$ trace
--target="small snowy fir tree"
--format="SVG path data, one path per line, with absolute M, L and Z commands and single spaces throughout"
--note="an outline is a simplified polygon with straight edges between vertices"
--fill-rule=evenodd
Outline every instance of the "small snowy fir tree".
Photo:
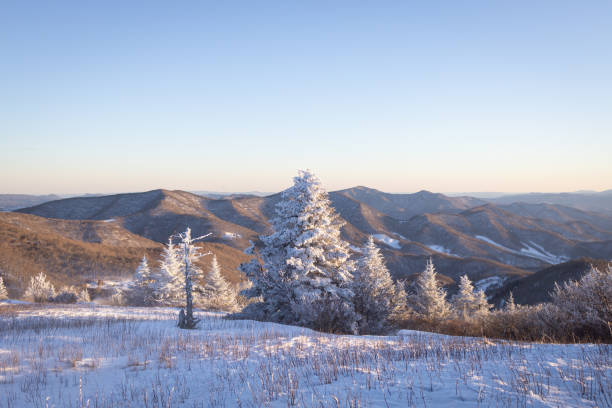
M 486 316 L 491 308 L 491 306 L 488 302 L 485 294 L 482 290 L 475 292 L 472 282 L 467 275 L 463 275 L 460 279 L 459 290 L 457 294 L 452 298 L 452 303 L 459 317 L 464 320 L 471 321 L 475 319 L 480 320 Z
M 49 302 L 55 295 L 55 289 L 53 285 L 48 281 L 46 276 L 42 271 L 36 276 L 31 278 L 29 287 L 27 289 L 24 295 L 26 299 L 31 301 L 40 303 Z
M 517 305 L 516 305 L 512 291 L 510 291 L 508 298 L 505 303 L 504 306 L 504 311 L 508 312 L 509 313 L 514 313 L 517 309 Z
M 473 310 L 473 317 L 477 320 L 481 321 L 487 317 L 490 313 L 493 306 L 489 303 L 486 294 L 483 290 L 478 290 L 475 295 L 476 297 Z
M 516 304 L 512 291 L 510 291 L 508 298 L 504 301 L 503 310 L 498 315 L 499 320 L 503 327 L 503 334 L 517 338 L 520 334 L 519 326 L 521 328 L 521 313 L 525 310 L 522 310 L 521 306 Z
M 415 311 L 419 314 L 421 318 L 430 323 L 437 323 L 449 317 L 452 311 L 450 306 L 446 299 L 446 292 L 439 284 L 436 278 L 437 276 L 431 257 L 427 263 L 425 270 L 417 277 L 415 294 L 411 298 Z
M 182 258 L 172 240 L 172 237 L 169 237 L 168 244 L 164 247 L 159 267 L 159 275 L 160 285 L 155 295 L 158 303 L 171 306 L 179 306 L 185 302 L 184 279 L 184 275 Z
M 129 284 L 126 293 L 128 299 L 128 303 L 132 305 L 143 306 L 149 306 L 154 304 L 154 296 L 157 289 L 157 281 L 154 279 L 146 257 L 144 255 L 134 275 L 133 281 Z
M 201 272 L 195 263 L 199 258 L 210 254 L 210 252 L 202 253 L 199 247 L 194 244 L 210 235 L 209 234 L 195 238 L 191 238 L 191 229 L 187 228 L 185 232 L 178 234 L 180 240 L 179 247 L 179 252 L 182 256 L 182 264 L 184 280 L 185 302 L 185 308 L 179 312 L 179 317 L 178 326 L 183 329 L 192 329 L 196 327 L 199 320 L 193 316 L 193 277 L 201 274 Z
M 88 288 L 83 288 L 78 294 L 77 302 L 82 303 L 87 303 L 91 302 L 91 298 L 87 289 Z
M 355 309 L 361 316 L 359 323 L 359 332 L 375 334 L 382 333 L 390 327 L 392 321 L 398 319 L 406 307 L 406 294 L 401 286 L 394 283 L 386 266 L 383 257 L 372 236 L 370 236 L 366 245 L 361 251 L 362 255 L 357 264 L 357 268 L 354 275 L 353 288 Z
M 237 310 L 237 305 L 236 292 L 225 279 L 221 274 L 220 267 L 215 256 L 213 255 L 210 269 L 205 278 L 204 294 L 205 298 L 205 305 L 211 309 L 227 311 L 232 312 Z
M 263 245 L 258 257 L 240 268 L 253 283 L 253 287 L 244 292 L 246 296 L 260 298 L 260 302 L 253 303 L 246 308 L 243 314 L 255 319 L 302 325 L 324 331 L 343 332 L 356 332 L 358 316 L 354 311 L 351 286 L 354 263 L 350 260 L 348 243 L 341 239 L 340 230 L 343 224 L 331 206 L 328 196 L 317 177 L 311 171 L 301 171 L 294 179 L 294 185 L 282 193 L 281 200 L 276 207 L 276 217 L 271 221 L 274 232 L 270 235 L 260 237 Z
M 3 278 L 0 275 L 0 300 L 4 300 L 8 299 L 8 293 L 6 288 L 4 282 Z

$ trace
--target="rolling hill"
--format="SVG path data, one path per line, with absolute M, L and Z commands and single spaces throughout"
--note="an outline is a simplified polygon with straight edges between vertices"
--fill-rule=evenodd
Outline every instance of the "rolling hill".
M 151 264 L 155 265 L 161 253 L 162 245 L 131 232 L 114 222 L 49 219 L 26 214 L 12 213 L 0 213 L 0 274 L 4 277 L 11 296 L 18 297 L 22 295 L 31 277 L 44 270 L 51 282 L 58 287 L 69 285 L 79 285 L 101 279 L 122 280 L 131 277 L 144 254 L 149 258 Z M 238 282 L 243 278 L 236 270 L 237 266 L 249 258 L 241 252 L 224 244 L 207 242 L 202 244 L 204 251 L 211 251 L 216 254 L 224 276 L 234 283 Z M 210 258 L 204 257 L 199 264 L 206 271 L 209 266 Z
M 600 192 L 552 193 L 533 193 L 513 195 L 506 195 L 501 197 L 490 199 L 491 202 L 498 204 L 526 203 L 533 204 L 552 204 L 575 208 L 585 211 L 590 211 L 602 213 L 608 215 L 612 215 L 612 189 Z
M 579 280 L 584 274 L 590 270 L 591 266 L 604 270 L 610 262 L 603 260 L 588 258 L 579 258 L 560 264 L 551 266 L 523 278 L 509 282 L 494 292 L 491 298 L 493 305 L 499 305 L 512 293 L 517 304 L 529 304 L 531 305 L 543 302 L 550 301 L 550 293 L 554 291 L 555 283 L 561 284 L 570 280 Z
M 52 194 L 48 195 L 37 195 L 15 194 L 0 194 L 0 211 L 11 211 L 16 209 L 28 207 L 37 205 L 45 202 L 57 200 L 61 198 L 60 196 Z

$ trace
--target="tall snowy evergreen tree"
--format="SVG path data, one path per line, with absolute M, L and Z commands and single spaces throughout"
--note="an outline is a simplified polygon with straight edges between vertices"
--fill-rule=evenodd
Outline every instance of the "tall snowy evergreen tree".
M 221 271 L 216 256 L 213 255 L 210 269 L 205 278 L 204 295 L 204 302 L 206 306 L 212 309 L 228 311 L 236 311 L 237 305 L 236 292 L 225 279 L 221 274 Z
M 0 275 L 0 300 L 4 300 L 8 299 L 8 293 L 6 288 L 4 282 L 3 278 Z
M 274 232 L 270 235 L 260 237 L 264 247 L 259 251 L 259 258 L 242 265 L 241 269 L 253 283 L 253 287 L 244 293 L 251 297 L 261 297 L 261 301 L 250 305 L 245 310 L 245 314 L 257 319 L 301 325 L 327 331 L 352 332 L 356 330 L 358 315 L 354 312 L 353 293 L 350 289 L 354 264 L 349 258 L 349 246 L 340 236 L 340 230 L 343 224 L 331 206 L 328 196 L 317 177 L 311 171 L 301 171 L 294 179 L 294 185 L 282 193 L 282 198 L 276 207 L 276 217 L 271 221 Z
M 475 292 L 473 284 L 466 274 L 460 278 L 459 291 L 452 299 L 452 303 L 459 317 L 467 321 L 474 319 L 480 319 L 486 316 L 492 306 L 489 304 L 483 291 Z
M 202 273 L 195 264 L 198 259 L 202 257 L 210 254 L 210 252 L 202 253 L 199 247 L 195 246 L 196 242 L 201 240 L 210 235 L 209 234 L 195 238 L 191 238 L 191 229 L 187 228 L 185 232 L 177 235 L 180 239 L 179 250 L 182 257 L 182 264 L 184 280 L 185 302 L 185 308 L 180 310 L 178 326 L 184 329 L 192 329 L 196 327 L 199 320 L 193 316 L 193 277 Z
M 370 236 L 367 243 L 361 251 L 362 255 L 357 264 L 357 268 L 354 274 L 353 286 L 355 311 L 361 315 L 359 323 L 359 332 L 376 334 L 383 332 L 388 329 L 392 321 L 399 318 L 406 308 L 406 293 L 401 286 L 394 283 L 386 266 L 383 257 L 372 236 Z
M 184 275 L 182 265 L 183 264 L 181 254 L 178 252 L 177 247 L 173 242 L 172 237 L 170 237 L 166 246 L 164 246 L 159 266 L 161 284 L 156 294 L 156 297 L 159 303 L 172 306 L 178 306 L 184 303 Z
M 437 274 L 432 261 L 430 257 L 424 270 L 419 276 L 416 282 L 416 292 L 411 298 L 412 303 L 416 312 L 425 320 L 431 323 L 436 323 L 449 317 L 452 311 L 450 306 L 446 299 L 446 292 L 439 284 L 436 278 Z

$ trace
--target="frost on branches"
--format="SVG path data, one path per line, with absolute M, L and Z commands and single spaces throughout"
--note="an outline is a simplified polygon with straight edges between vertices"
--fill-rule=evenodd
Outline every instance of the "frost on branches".
M 218 310 L 228 311 L 232 312 L 237 310 L 238 306 L 235 291 L 221 274 L 220 267 L 215 256 L 213 254 L 211 267 L 205 279 L 205 284 L 203 292 L 204 296 L 204 306 L 211 309 Z
M 481 320 L 485 318 L 489 312 L 492 306 L 488 302 L 485 293 L 481 290 L 475 292 L 473 284 L 467 275 L 463 275 L 460 280 L 458 293 L 452 298 L 452 303 L 458 315 L 458 317 L 466 321 Z
M 124 294 L 127 298 L 129 304 L 139 306 L 150 306 L 156 304 L 156 294 L 160 285 L 159 278 L 150 269 L 146 256 L 143 257 L 134 275 L 134 279 L 130 282 L 126 291 Z
M 294 179 L 294 185 L 282 193 L 281 201 L 276 205 L 276 216 L 271 222 L 274 231 L 270 236 L 260 236 L 263 246 L 259 252 L 259 258 L 241 265 L 241 270 L 254 284 L 245 294 L 250 297 L 260 297 L 260 301 L 249 305 L 243 314 L 254 319 L 301 325 L 325 331 L 342 332 L 355 332 L 358 318 L 354 310 L 351 286 L 354 263 L 350 261 L 348 244 L 340 236 L 340 230 L 343 224 L 331 206 L 328 196 L 319 179 L 311 171 L 301 171 Z
M 184 305 L 184 277 L 182 265 L 183 265 L 181 254 L 178 251 L 177 247 L 173 242 L 172 237 L 170 237 L 166 246 L 164 246 L 159 266 L 160 280 L 160 285 L 157 291 L 156 296 L 158 303 L 170 306 L 177 306 Z
M 42 271 L 36 276 L 31 278 L 30 284 L 25 293 L 24 297 L 28 300 L 41 303 L 48 302 L 55 296 L 55 289 L 53 285 L 48 281 L 46 276 Z
M 4 282 L 3 278 L 0 275 L 0 300 L 4 300 L 8 299 L 8 293 L 6 288 Z
M 434 266 L 430 257 L 427 263 L 425 270 L 418 276 L 416 283 L 415 292 L 410 298 L 412 304 L 415 310 L 422 319 L 431 323 L 439 322 L 450 317 L 452 310 L 446 299 L 446 292 L 438 283 Z
M 402 286 L 393 282 L 379 249 L 376 245 L 372 236 L 370 236 L 367 243 L 361 252 L 362 256 L 358 261 L 353 284 L 355 311 L 360 314 L 361 318 L 359 322 L 359 332 L 376 334 L 384 332 L 391 325 L 392 321 L 399 319 L 405 311 L 406 294 Z
M 552 295 L 552 302 L 559 322 L 563 322 L 564 325 L 577 331 L 579 335 L 593 335 L 601 338 L 612 337 L 612 266 L 608 265 L 607 269 L 602 271 L 593 267 L 578 281 L 567 281 L 563 286 L 555 285 L 555 289 Z

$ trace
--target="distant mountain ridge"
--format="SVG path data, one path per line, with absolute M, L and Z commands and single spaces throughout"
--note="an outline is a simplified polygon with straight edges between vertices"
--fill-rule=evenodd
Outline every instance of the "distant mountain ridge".
M 341 194 L 366 204 L 388 215 L 400 220 L 406 220 L 416 215 L 435 212 L 459 212 L 466 209 L 485 204 L 487 201 L 470 197 L 451 197 L 438 193 L 434 193 L 424 190 L 411 194 L 399 194 L 385 193 L 378 190 L 361 186 L 338 191 L 337 194 Z
M 0 194 L 0 211 L 12 211 L 16 209 L 34 206 L 46 202 L 60 199 L 61 197 L 55 194 L 43 195 L 12 194 Z
M 601 192 L 587 193 L 533 193 L 514 195 L 509 195 L 488 200 L 494 203 L 499 204 L 525 203 L 530 204 L 550 204 L 566 206 L 586 211 L 600 212 L 608 215 L 612 215 L 612 190 L 606 190 Z
M 422 269 L 428 257 L 432 257 L 439 271 L 452 284 L 465 272 L 475 281 L 491 278 L 497 279 L 498 284 L 519 279 L 545 267 L 581 256 L 612 258 L 612 216 L 559 205 L 518 203 L 500 205 L 469 197 L 452 197 L 424 191 L 412 194 L 392 194 L 365 187 L 356 187 L 329 193 L 332 204 L 346 222 L 343 231 L 344 238 L 357 250 L 371 233 L 376 237 L 395 278 L 409 278 Z M 280 199 L 280 193 L 267 196 L 233 196 L 216 199 L 181 191 L 153 190 L 149 192 L 69 198 L 49 202 L 17 211 L 51 219 L 88 220 L 115 225 L 130 233 L 158 243 L 164 243 L 169 236 L 190 226 L 195 234 L 214 233 L 209 242 L 218 244 L 222 252 L 242 251 L 251 239 L 257 243 L 259 235 L 269 233 L 275 205 Z

